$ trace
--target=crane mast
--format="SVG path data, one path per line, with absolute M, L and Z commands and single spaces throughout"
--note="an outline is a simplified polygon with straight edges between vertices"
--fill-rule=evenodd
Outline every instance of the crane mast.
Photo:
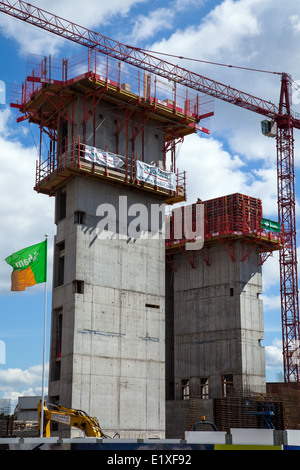
M 285 242 L 280 252 L 280 283 L 284 378 L 285 382 L 295 381 L 299 383 L 298 351 L 300 336 L 298 289 L 295 201 L 294 166 L 294 143 L 293 128 L 300 129 L 300 119 L 294 117 L 290 107 L 290 90 L 291 82 L 288 74 L 282 73 L 279 107 L 270 102 L 216 81 L 161 59 L 138 48 L 123 44 L 41 9 L 22 1 L 7 1 L 0 1 L 0 12 L 1 12 L 81 45 L 137 67 L 146 71 L 173 81 L 202 93 L 251 111 L 270 119 L 276 122 L 278 203 L 278 219 L 284 231 Z
M 295 381 L 299 383 L 298 351 L 299 345 L 299 310 L 298 287 L 297 260 L 296 225 L 295 204 L 294 151 L 293 119 L 290 106 L 290 86 L 291 88 L 290 77 L 286 74 L 282 74 L 282 78 L 279 108 L 279 115 L 276 120 L 277 124 L 277 171 L 278 193 L 278 218 L 284 229 L 285 242 L 279 254 L 280 270 L 281 309 L 282 329 L 284 378 L 285 382 Z

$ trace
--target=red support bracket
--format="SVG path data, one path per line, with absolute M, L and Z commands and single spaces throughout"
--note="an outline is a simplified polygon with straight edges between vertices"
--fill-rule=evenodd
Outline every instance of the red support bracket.
M 84 124 L 86 124 L 91 115 L 94 113 L 97 106 L 106 92 L 106 88 L 103 88 L 101 91 L 100 96 L 97 96 L 96 94 L 97 90 L 96 89 L 94 93 L 87 93 L 84 97 L 84 121 L 83 119 Z M 89 108 L 86 113 L 85 111 L 85 100 L 86 98 L 90 98 L 92 95 L 92 99 L 89 106 Z
M 270 256 L 273 256 L 273 252 L 259 252 L 260 261 L 259 264 L 260 265 L 262 266 L 265 262 Z
M 252 252 L 256 247 L 258 243 L 258 241 L 253 242 L 249 241 L 248 242 L 244 241 L 242 241 L 242 256 L 241 261 L 245 261 L 247 258 Z M 247 245 L 246 249 L 245 250 L 245 245 Z
M 72 119 L 69 115 L 68 110 L 67 110 L 62 102 L 61 97 L 57 92 L 57 97 L 59 102 L 58 106 L 50 97 L 51 96 L 52 98 L 53 94 L 53 93 L 46 92 L 42 92 L 43 96 L 47 97 L 46 98 L 49 102 L 64 118 L 65 119 L 72 125 L 73 124 L 73 120 Z
M 122 129 L 126 123 L 130 118 L 135 111 L 135 110 L 136 109 L 132 108 L 129 113 L 128 108 L 126 108 L 124 113 L 124 117 L 122 118 L 120 124 L 118 120 L 118 114 L 117 117 L 117 124 L 116 122 L 117 129 L 116 133 L 120 133 Z
M 235 259 L 234 246 L 234 242 L 231 242 L 227 240 L 222 240 L 220 237 L 220 242 L 222 243 L 229 255 L 233 262 L 237 261 Z
M 200 255 L 202 259 L 203 259 L 207 266 L 210 266 L 209 255 L 209 249 L 208 247 L 204 247 L 200 250 L 199 251 L 199 257 Z
M 176 268 L 174 258 L 172 255 L 166 254 L 166 259 L 167 263 L 170 267 L 173 272 L 176 272 Z
M 195 268 L 195 251 L 190 250 L 186 250 L 185 247 L 181 247 L 180 246 L 179 251 L 183 253 L 184 256 L 189 263 L 194 270 Z
M 135 140 L 142 129 L 150 118 L 151 116 L 154 112 L 154 110 L 150 110 L 148 111 L 147 111 L 146 115 L 143 113 L 140 114 L 141 119 L 142 117 L 142 121 L 140 121 L 138 125 L 135 129 L 132 136 L 132 140 Z

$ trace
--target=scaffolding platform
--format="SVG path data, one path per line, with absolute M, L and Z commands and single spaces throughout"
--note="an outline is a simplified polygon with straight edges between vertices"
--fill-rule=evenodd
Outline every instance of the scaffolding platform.
M 65 184 L 67 179 L 71 179 L 77 176 L 87 177 L 111 184 L 124 185 L 128 186 L 132 190 L 140 190 L 153 193 L 167 204 L 172 204 L 185 200 L 186 196 L 186 172 L 171 174 L 174 178 L 174 183 L 172 187 L 167 185 L 164 187 L 159 184 L 155 184 L 155 180 L 151 183 L 138 179 L 136 164 L 138 162 L 131 159 L 126 160 L 123 156 L 113 154 L 104 150 L 100 152 L 105 155 L 109 154 L 113 158 L 118 159 L 123 165 L 119 167 L 112 168 L 107 165 L 91 161 L 87 154 L 86 145 L 74 142 L 66 151 L 57 158 L 49 158 L 40 164 L 36 164 L 36 179 L 34 188 L 37 192 L 53 196 L 59 188 Z M 161 172 L 167 175 L 172 173 L 168 172 Z
M 260 263 L 263 264 L 268 257 L 275 251 L 280 250 L 284 243 L 284 232 L 282 227 L 281 233 L 270 230 L 265 230 L 262 226 L 262 204 L 260 199 L 255 198 L 238 193 L 225 196 L 204 201 L 199 201 L 192 205 L 192 215 L 191 220 L 187 223 L 184 219 L 184 206 L 181 207 L 182 213 L 181 219 L 182 227 L 182 238 L 176 238 L 174 212 L 171 213 L 170 222 L 170 236 L 166 241 L 166 248 L 167 254 L 171 255 L 180 251 L 184 251 L 187 242 L 193 242 L 195 239 L 186 239 L 184 229 L 189 224 L 189 233 L 196 233 L 196 226 L 198 222 L 196 215 L 196 208 L 198 204 L 202 204 L 204 209 L 204 224 L 203 231 L 205 255 L 203 254 L 204 259 L 209 265 L 208 256 L 208 251 L 210 247 L 218 243 L 223 243 L 233 261 L 235 261 L 234 248 L 234 244 L 237 240 L 242 243 L 242 257 L 241 261 L 245 261 L 249 255 L 253 250 L 257 250 L 260 256 Z M 188 249 L 192 252 L 191 248 Z
M 50 137 L 50 148 L 46 159 L 41 149 L 37 165 L 35 190 L 54 196 L 56 190 L 68 179 L 78 175 L 92 177 L 111 184 L 127 185 L 134 189 L 151 192 L 168 203 L 172 204 L 186 200 L 186 176 L 184 171 L 180 175 L 176 169 L 175 148 L 178 142 L 182 142 L 184 137 L 198 131 L 209 133 L 209 120 L 213 113 L 213 101 L 210 97 L 202 96 L 174 82 L 144 73 L 137 68 L 102 55 L 95 51 L 89 50 L 73 58 L 63 60 L 32 55 L 28 55 L 28 68 L 27 77 L 22 86 L 11 85 L 11 106 L 19 110 L 18 122 L 25 120 L 39 125 L 40 129 Z M 84 151 L 77 152 L 76 147 L 87 144 L 86 128 L 89 120 L 95 122 L 95 112 L 101 101 L 116 109 L 115 135 L 126 131 L 127 146 L 125 155 L 119 155 L 118 142 L 109 152 L 119 156 L 124 162 L 122 170 L 93 164 L 85 160 Z M 143 156 L 133 153 L 129 147 L 134 147 L 134 142 L 148 122 L 156 126 L 163 135 L 161 162 L 156 164 L 160 170 L 167 171 L 167 154 L 170 160 L 169 171 L 175 175 L 176 187 L 169 190 L 158 185 L 139 180 L 136 173 L 137 160 L 143 161 Z M 73 105 L 77 99 L 81 99 L 83 104 L 83 117 L 80 143 L 77 139 L 79 132 Z M 63 142 L 62 127 L 63 122 L 68 126 L 71 134 Z M 138 124 L 130 123 L 132 130 L 128 130 L 130 120 L 135 114 Z M 94 136 L 96 131 L 94 124 Z
M 177 137 L 191 134 L 198 130 L 209 135 L 209 118 L 214 115 L 212 98 L 197 93 L 178 84 L 169 82 L 150 74 L 142 74 L 138 68 L 126 65 L 109 57 L 105 58 L 95 51 L 89 50 L 73 58 L 62 60 L 29 54 L 27 67 L 28 73 L 26 80 L 22 85 L 11 84 L 11 106 L 20 110 L 21 114 L 17 121 L 27 119 L 35 123 L 44 125 L 46 118 L 48 128 L 56 128 L 57 123 L 56 119 L 58 108 L 66 110 L 67 106 L 72 103 L 74 97 L 86 95 L 100 97 L 117 105 L 125 104 L 133 108 L 140 107 L 142 112 L 151 114 L 150 118 L 161 123 L 169 123 L 170 129 L 170 138 L 174 135 L 172 128 L 175 124 Z M 124 70 L 120 70 L 123 64 Z

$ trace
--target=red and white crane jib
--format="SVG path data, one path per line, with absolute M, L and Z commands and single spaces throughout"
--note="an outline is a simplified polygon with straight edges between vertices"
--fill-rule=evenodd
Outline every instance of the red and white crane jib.
M 193 89 L 203 93 L 257 113 L 275 120 L 279 110 L 275 104 L 229 86 L 208 78 L 179 66 L 166 61 L 145 52 L 138 48 L 126 45 L 64 19 L 20 0 L 15 2 L 6 0 L 0 2 L 0 11 L 23 21 L 67 39 L 100 52 L 104 54 L 125 62 Z

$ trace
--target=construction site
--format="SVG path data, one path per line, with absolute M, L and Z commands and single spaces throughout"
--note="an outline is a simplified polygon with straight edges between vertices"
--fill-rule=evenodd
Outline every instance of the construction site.
M 289 102 L 289 75 L 282 74 L 279 106 L 223 85 L 126 46 L 77 27 L 44 11 L 22 2 L 0 2 L 0 11 L 81 44 L 77 56 L 66 59 L 29 55 L 25 82 L 11 87 L 11 107 L 16 109 L 18 123 L 27 120 L 40 129 L 40 157 L 36 164 L 35 192 L 55 198 L 55 222 L 57 230 L 54 242 L 50 356 L 47 404 L 39 407 L 39 421 L 43 412 L 43 437 L 39 437 L 38 422 L 27 433 L 18 421 L 1 430 L 0 448 L 32 448 L 39 443 L 47 448 L 59 445 L 67 449 L 79 449 L 89 445 L 99 449 L 151 448 L 155 439 L 156 448 L 206 449 L 258 445 L 282 449 L 286 446 L 300 446 L 300 405 L 297 345 L 300 338 L 296 246 L 293 129 L 300 129 L 300 120 L 293 116 Z M 261 115 L 263 134 L 276 140 L 278 181 L 278 222 L 265 219 L 261 200 L 246 194 L 234 193 L 203 201 L 199 186 L 199 199 L 187 205 L 187 172 L 178 170 L 175 157 L 177 146 L 194 133 L 209 134 L 210 119 L 214 117 L 214 98 Z M 262 265 L 274 252 L 279 253 L 284 375 L 284 383 L 267 383 L 265 363 Z M 42 141 L 49 138 L 49 154 L 43 156 Z M 89 433 L 87 419 L 96 419 Z

